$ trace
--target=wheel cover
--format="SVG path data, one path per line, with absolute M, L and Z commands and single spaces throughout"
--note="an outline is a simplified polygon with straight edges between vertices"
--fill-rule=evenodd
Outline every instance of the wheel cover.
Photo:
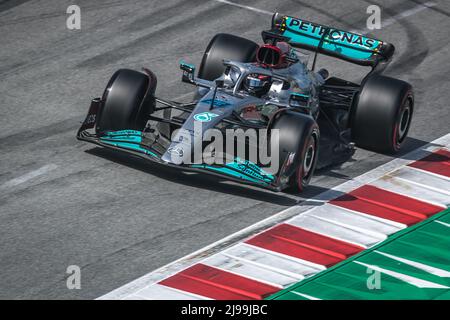
M 309 172 L 310 172 L 314 162 L 315 152 L 314 140 L 313 142 L 312 140 L 310 144 L 307 148 L 303 162 L 303 177 L 308 176 Z M 310 139 L 313 140 L 315 139 Z
M 317 143 L 317 137 L 314 133 L 310 138 L 306 148 L 302 162 L 299 167 L 297 175 L 298 183 L 300 189 L 302 189 L 303 185 L 306 185 L 311 177 L 312 173 L 313 173 L 314 165 L 316 161 L 317 151 L 316 153 Z
M 400 114 L 399 120 L 396 125 L 395 132 L 395 145 L 399 148 L 401 144 L 405 139 L 407 135 L 410 126 L 412 115 L 412 103 L 410 99 L 406 99 Z

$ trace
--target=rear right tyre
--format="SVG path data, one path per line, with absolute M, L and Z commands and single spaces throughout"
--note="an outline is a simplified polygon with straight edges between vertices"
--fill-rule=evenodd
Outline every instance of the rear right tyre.
M 396 79 L 379 75 L 375 75 L 367 79 L 362 88 L 357 103 L 353 108 L 351 118 L 352 140 L 360 147 L 377 152 L 386 153 L 394 153 L 400 150 L 406 139 L 410 126 L 414 109 L 414 97 L 411 85 L 406 82 Z

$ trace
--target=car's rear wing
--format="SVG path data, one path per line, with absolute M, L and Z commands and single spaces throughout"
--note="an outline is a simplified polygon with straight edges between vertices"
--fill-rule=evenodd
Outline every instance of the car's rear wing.
M 364 36 L 356 33 L 338 29 L 314 23 L 301 19 L 276 13 L 272 18 L 272 29 L 268 31 L 263 31 L 263 38 L 265 42 L 271 39 L 282 40 L 289 42 L 292 46 L 309 50 L 342 59 L 359 65 L 375 67 L 381 62 L 388 62 L 391 58 L 395 50 L 393 45 L 382 41 Z

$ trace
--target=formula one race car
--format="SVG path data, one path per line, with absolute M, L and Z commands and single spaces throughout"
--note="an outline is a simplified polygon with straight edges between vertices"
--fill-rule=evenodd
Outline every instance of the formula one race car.
M 78 139 L 125 152 L 155 162 L 182 169 L 209 173 L 278 191 L 291 187 L 302 190 L 307 186 L 316 168 L 344 162 L 352 156 L 356 146 L 377 152 L 395 153 L 402 147 L 410 127 L 414 106 L 414 99 L 411 85 L 403 81 L 380 75 L 394 54 L 394 45 L 354 33 L 275 13 L 273 17 L 271 29 L 262 32 L 264 44 L 260 46 L 252 41 L 229 34 L 217 34 L 206 48 L 197 77 L 194 66 L 181 61 L 182 81 L 196 86 L 194 102 L 182 103 L 160 99 L 155 96 L 157 78 L 148 68 L 141 72 L 125 69 L 117 70 L 109 81 L 101 98 L 93 99 L 87 116 L 77 134 Z M 318 53 L 372 68 L 359 84 L 330 76 L 326 69 L 314 70 Z M 312 67 L 308 67 L 305 50 L 314 55 Z M 211 147 L 213 139 L 204 137 L 212 131 L 215 144 Z M 235 146 L 238 141 L 244 144 L 242 148 Z M 250 156 L 255 149 L 258 157 Z

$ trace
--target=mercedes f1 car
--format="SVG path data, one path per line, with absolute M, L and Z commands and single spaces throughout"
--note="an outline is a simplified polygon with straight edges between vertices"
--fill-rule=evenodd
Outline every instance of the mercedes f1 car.
M 271 29 L 261 32 L 264 44 L 260 46 L 253 41 L 229 34 L 216 34 L 207 46 L 197 76 L 193 65 L 181 61 L 182 81 L 196 86 L 195 99 L 184 104 L 155 97 L 157 79 L 153 72 L 144 68 L 142 72 L 126 69 L 118 70 L 110 79 L 101 97 L 93 99 L 87 116 L 77 134 L 77 139 L 125 152 L 151 161 L 181 169 L 209 173 L 278 191 L 291 187 L 302 190 L 308 185 L 315 169 L 346 161 L 353 155 L 356 146 L 377 152 L 394 153 L 400 150 L 406 138 L 414 110 L 414 99 L 411 85 L 403 81 L 381 75 L 394 53 L 394 45 L 373 38 L 276 13 L 272 18 Z M 225 130 L 252 129 L 258 132 L 257 148 L 278 152 L 279 164 L 275 170 L 267 170 L 267 163 L 244 156 L 236 156 L 234 152 L 212 150 L 209 154 L 210 160 L 193 161 L 194 145 L 209 129 L 216 129 L 225 134 Z M 326 69 L 315 70 L 317 54 L 323 54 L 363 66 L 370 66 L 370 71 L 359 84 L 329 75 Z M 250 139 L 244 139 L 246 151 L 256 143 Z M 306 60 L 304 50 L 314 57 L 313 61 Z M 200 148 L 206 147 L 203 139 Z M 259 132 L 265 132 L 264 140 Z M 177 134 L 183 129 L 184 135 Z

